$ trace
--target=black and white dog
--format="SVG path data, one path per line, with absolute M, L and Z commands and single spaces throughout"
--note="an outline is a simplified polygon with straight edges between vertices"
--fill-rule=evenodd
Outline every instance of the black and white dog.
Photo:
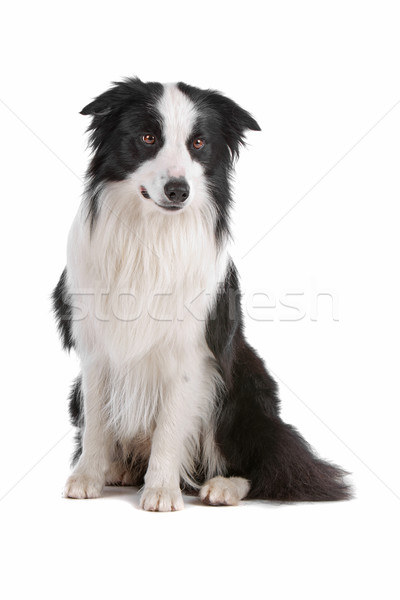
M 244 497 L 288 501 L 345 500 L 351 495 L 342 470 L 318 458 L 297 431 L 280 419 L 276 385 L 261 360 L 244 338 L 237 271 L 226 250 L 229 238 L 230 178 L 246 130 L 261 129 L 251 115 L 222 94 L 182 84 L 144 83 L 138 79 L 128 79 L 115 85 L 81 110 L 83 115 L 91 115 L 92 159 L 88 170 L 85 196 L 69 235 L 67 265 L 52 296 L 64 348 L 74 348 L 81 360 L 82 373 L 74 383 L 70 398 L 70 415 L 78 430 L 74 469 L 65 486 L 65 496 L 73 498 L 99 497 L 105 484 L 144 485 L 140 505 L 151 512 L 183 509 L 182 490 L 198 491 L 204 503 L 234 505 Z

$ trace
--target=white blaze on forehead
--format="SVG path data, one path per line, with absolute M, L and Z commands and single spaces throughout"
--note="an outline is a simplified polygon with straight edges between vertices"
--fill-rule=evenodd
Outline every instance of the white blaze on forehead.
M 189 158 L 189 154 L 186 145 L 189 137 L 192 134 L 197 115 L 196 108 L 194 104 L 184 93 L 180 91 L 176 84 L 166 84 L 164 87 L 164 92 L 158 104 L 158 109 L 161 115 L 163 123 L 163 127 L 164 147 L 162 151 L 164 156 L 168 157 L 168 168 L 169 176 L 179 177 L 185 174 L 185 167 Z
M 163 127 L 165 139 L 167 143 L 171 141 L 185 144 L 189 136 L 192 132 L 197 115 L 196 107 L 186 94 L 180 91 L 176 84 L 164 84 L 164 92 L 159 102 L 158 109 L 163 119 Z

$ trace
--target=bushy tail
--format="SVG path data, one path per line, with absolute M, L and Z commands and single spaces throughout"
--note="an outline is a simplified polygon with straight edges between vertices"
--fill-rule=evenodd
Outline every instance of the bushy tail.
M 329 501 L 349 499 L 352 495 L 351 488 L 344 480 L 346 471 L 317 457 L 310 446 L 294 428 L 281 421 L 279 417 L 267 419 L 263 424 L 267 429 L 262 450 L 257 448 L 259 464 L 254 466 L 251 480 L 252 486 L 248 497 L 269 499 L 279 501 Z

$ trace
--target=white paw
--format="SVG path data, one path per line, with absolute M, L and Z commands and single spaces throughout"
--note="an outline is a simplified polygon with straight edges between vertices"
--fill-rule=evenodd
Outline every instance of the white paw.
M 183 498 L 180 489 L 158 488 L 146 488 L 146 486 L 142 494 L 140 506 L 145 510 L 150 511 L 156 511 L 165 512 L 182 510 L 184 506 Z
M 233 478 L 215 477 L 202 486 L 199 496 L 204 503 L 212 505 L 227 505 L 231 506 L 239 504 L 239 502 L 248 492 L 250 487 L 248 481 L 242 478 L 232 477 Z
M 96 498 L 101 496 L 103 488 L 103 482 L 93 477 L 82 474 L 72 474 L 67 481 L 64 490 L 64 497 L 80 499 Z

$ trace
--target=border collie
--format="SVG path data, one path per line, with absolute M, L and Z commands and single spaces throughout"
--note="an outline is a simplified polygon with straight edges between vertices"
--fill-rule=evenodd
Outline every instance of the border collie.
M 229 212 L 232 201 L 230 182 L 234 163 L 247 130 L 261 130 L 250 114 L 224 95 L 185 84 L 145 83 L 134 77 L 115 84 L 85 107 L 80 114 L 91 116 L 90 141 L 93 153 L 87 174 L 84 198 L 68 237 L 67 265 L 53 293 L 54 308 L 64 349 L 74 348 L 81 360 L 81 373 L 74 383 L 70 395 L 70 416 L 77 429 L 77 445 L 73 460 L 74 470 L 65 485 L 64 496 L 72 498 L 93 498 L 101 495 L 104 485 L 142 485 L 141 508 L 152 511 L 181 510 L 184 505 L 181 492 L 198 493 L 203 502 L 214 505 L 236 505 L 243 497 L 285 501 L 324 501 L 350 498 L 350 491 L 341 469 L 318 458 L 297 431 L 280 419 L 276 384 L 267 371 L 263 362 L 244 337 L 238 274 L 226 248 L 230 237 Z

